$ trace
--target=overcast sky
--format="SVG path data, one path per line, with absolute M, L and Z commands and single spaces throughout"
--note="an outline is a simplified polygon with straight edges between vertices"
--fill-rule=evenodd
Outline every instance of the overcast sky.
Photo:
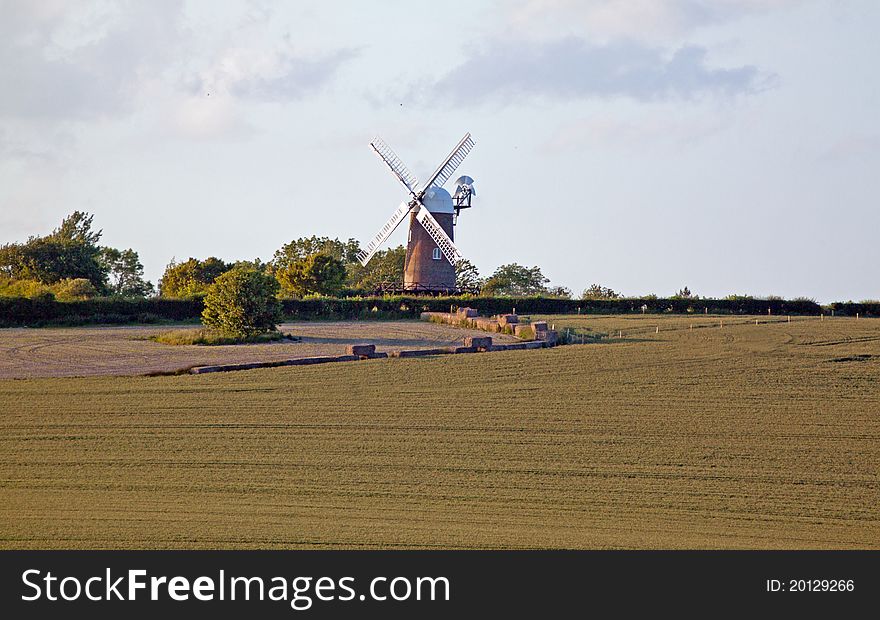
M 595 282 L 629 294 L 672 294 L 685 285 L 700 295 L 752 294 L 812 297 L 822 302 L 880 297 L 880 34 L 880 3 L 873 0 L 545 0 L 441 2 L 97 2 L 0 0 L 0 243 L 49 232 L 73 209 L 91 211 L 107 245 L 137 250 L 154 283 L 171 258 L 268 259 L 285 241 L 314 234 L 368 241 L 404 197 L 403 191 L 367 146 L 374 134 L 382 135 L 417 175 L 425 176 L 468 130 L 477 144 L 459 171 L 475 178 L 476 207 L 463 213 L 455 232 L 458 248 L 487 275 L 504 262 L 539 265 L 552 282 L 580 291 Z M 405 242 L 403 226 L 390 242 Z

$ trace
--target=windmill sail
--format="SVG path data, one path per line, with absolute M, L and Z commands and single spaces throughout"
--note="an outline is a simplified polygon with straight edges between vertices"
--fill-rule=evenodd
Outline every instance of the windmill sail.
M 368 244 L 366 247 L 358 252 L 357 256 L 363 266 L 365 266 L 380 247 L 388 238 L 405 218 L 412 207 L 411 203 L 405 201 L 399 205 L 397 209 L 386 223 Z
M 416 189 L 418 186 L 418 181 L 414 174 L 410 171 L 396 154 L 378 135 L 370 144 L 372 148 L 396 177 L 415 198 L 416 194 Z
M 454 265 L 462 258 L 461 255 L 452 241 L 437 221 L 423 205 L 418 211 L 415 217 L 432 238 L 441 250 L 449 262 Z
M 421 189 L 417 195 L 419 196 L 431 186 L 442 187 L 455 171 L 475 144 L 471 137 L 471 133 L 467 133 L 460 141 L 452 151 L 429 178 L 429 180 Z

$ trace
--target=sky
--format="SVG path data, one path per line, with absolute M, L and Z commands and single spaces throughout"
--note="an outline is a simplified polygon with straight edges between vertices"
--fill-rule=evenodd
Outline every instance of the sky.
M 872 0 L 554 0 L 235 2 L 0 0 L 0 244 L 50 232 L 74 209 L 91 212 L 107 246 L 136 249 L 154 284 L 172 258 L 268 259 L 286 241 L 312 235 L 369 241 L 405 196 L 404 191 L 368 147 L 373 136 L 380 135 L 421 179 L 425 177 L 468 130 L 477 144 L 457 172 L 474 177 L 477 197 L 456 226 L 456 246 L 487 277 L 501 264 L 538 265 L 554 285 L 568 286 L 576 295 L 594 282 L 629 295 L 670 295 L 686 286 L 697 295 L 805 296 L 824 302 L 880 298 L 880 70 L 880 3 Z M 405 243 L 405 226 L 388 243 Z

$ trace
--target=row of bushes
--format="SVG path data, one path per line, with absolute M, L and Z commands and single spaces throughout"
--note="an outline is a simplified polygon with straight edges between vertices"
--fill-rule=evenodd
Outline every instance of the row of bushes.
M 289 319 L 417 318 L 424 311 L 444 312 L 455 306 L 470 306 L 487 316 L 515 311 L 521 314 L 600 314 L 641 313 L 670 313 L 755 314 L 791 315 L 818 315 L 823 309 L 811 300 L 787 300 L 735 299 L 713 300 L 638 298 L 607 300 L 573 300 L 553 298 L 421 297 L 396 296 L 379 298 L 320 298 L 282 301 L 284 314 Z M 0 327 L 113 323 L 147 323 L 167 321 L 195 321 L 200 317 L 203 306 L 201 299 L 97 299 L 82 301 L 62 302 L 45 299 L 0 298 Z M 880 316 L 880 303 L 836 303 L 831 305 L 837 315 Z
M 830 309 L 833 310 L 835 315 L 844 316 L 857 316 L 880 317 L 880 301 L 869 301 L 860 303 L 850 302 L 837 302 L 830 304 Z
M 102 324 L 173 322 L 197 320 L 201 313 L 203 305 L 201 300 L 184 300 L 155 298 L 141 299 L 98 298 L 89 300 L 64 302 L 43 298 L 0 298 L 0 327 L 23 326 Z

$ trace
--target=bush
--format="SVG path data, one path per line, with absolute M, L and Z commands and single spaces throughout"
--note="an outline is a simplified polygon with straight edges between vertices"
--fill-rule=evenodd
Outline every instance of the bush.
M 248 338 L 263 333 L 275 331 L 277 323 L 281 321 L 281 308 L 276 296 L 279 289 L 278 281 L 272 276 L 255 270 L 237 268 L 220 275 L 208 289 L 204 302 L 205 307 L 202 313 L 202 321 L 205 326 L 223 335 L 235 338 Z
M 166 332 L 150 337 L 150 340 L 164 344 L 173 345 L 227 345 L 247 343 L 259 343 L 277 341 L 294 338 L 279 332 L 273 332 L 263 333 L 248 337 L 236 337 L 225 335 L 206 329 L 195 329 L 193 330 L 175 330 Z
M 20 297 L 32 299 L 39 298 L 46 299 L 50 299 L 54 298 L 54 292 L 50 286 L 35 280 L 25 279 L 21 280 L 0 276 L 0 297 Z
M 840 316 L 849 316 L 853 317 L 857 314 L 862 317 L 880 317 L 880 302 L 867 300 L 859 303 L 849 302 L 843 303 L 839 302 L 831 303 L 830 308 L 834 314 Z
M 52 286 L 55 293 L 55 297 L 60 301 L 69 301 L 84 300 L 93 298 L 99 293 L 88 279 L 80 278 L 66 279 L 60 281 Z

